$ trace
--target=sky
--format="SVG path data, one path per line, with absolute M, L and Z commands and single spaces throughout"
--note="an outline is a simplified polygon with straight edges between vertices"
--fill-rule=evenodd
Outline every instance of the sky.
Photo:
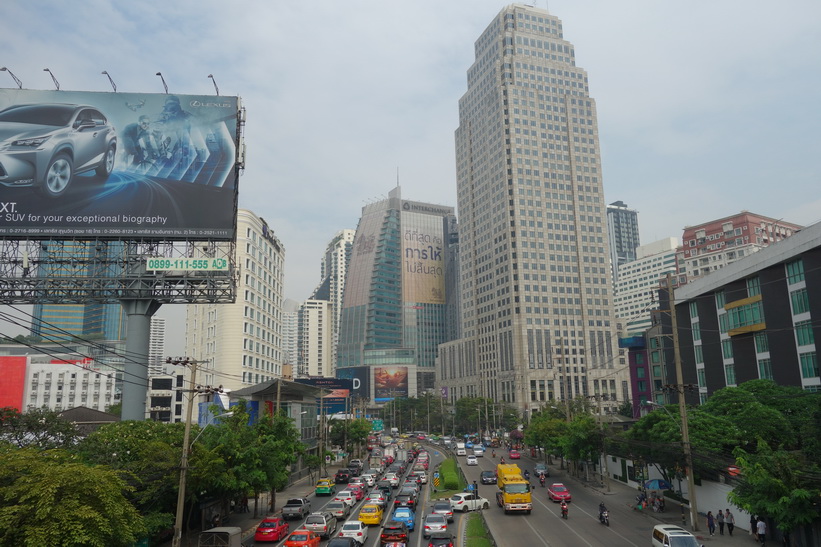
M 456 207 L 454 132 L 458 125 L 458 100 L 466 90 L 466 73 L 474 58 L 474 41 L 507 3 L 488 0 L 320 0 L 198 1 L 4 0 L 0 9 L 0 65 L 10 68 L 27 89 L 54 89 L 46 68 L 50 68 L 64 90 L 111 91 L 106 69 L 122 92 L 164 93 L 159 71 L 173 94 L 208 94 L 239 95 L 246 109 L 246 168 L 239 182 L 239 206 L 264 217 L 286 249 L 285 298 L 305 300 L 319 281 L 321 257 L 328 241 L 342 228 L 355 228 L 364 204 L 384 198 L 398 181 L 404 198 Z M 642 244 L 682 235 L 683 228 L 746 210 L 805 225 L 821 221 L 821 106 L 821 1 L 695 0 L 688 2 L 649 0 L 541 0 L 534 4 L 563 20 L 564 37 L 574 45 L 577 65 L 588 71 L 590 94 L 597 104 L 605 199 L 608 203 L 619 200 L 638 211 Z M 184 306 L 164 306 L 157 314 L 173 320 L 184 317 Z M 182 354 L 181 337 L 175 337 L 168 354 Z M 10 74 L 0 72 L 0 87 L 14 87 Z

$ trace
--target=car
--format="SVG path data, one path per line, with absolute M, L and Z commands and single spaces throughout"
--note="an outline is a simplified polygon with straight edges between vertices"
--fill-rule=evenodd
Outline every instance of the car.
M 454 542 L 452 534 L 449 532 L 432 532 L 428 540 L 427 547 L 454 547 Z
M 521 455 L 518 450 L 512 449 L 509 452 L 509 459 L 513 460 L 514 459 L 520 459 Z
M 405 482 L 400 490 L 400 494 L 404 491 L 413 492 L 414 496 L 418 497 L 421 487 L 419 484 L 414 481 Z
M 335 483 L 329 479 L 320 479 L 317 483 L 315 487 L 315 496 L 327 496 L 334 495 L 336 491 Z
M 534 474 L 538 476 L 539 475 L 543 474 L 546 476 L 550 476 L 549 470 L 546 464 L 542 463 L 537 463 L 534 467 Z
M 390 472 L 385 475 L 385 480 L 387 480 L 392 488 L 397 488 L 399 485 L 400 479 L 398 474 L 396 473 Z
M 432 514 L 437 514 L 445 516 L 449 523 L 454 521 L 453 510 L 449 501 L 438 501 L 434 503 L 430 512 Z
M 653 547 L 699 547 L 701 544 L 692 533 L 678 526 L 666 524 L 660 524 L 655 526 L 653 530 L 651 543 Z
M 471 441 L 467 441 L 465 444 L 465 448 L 468 449 L 473 449 L 474 447 L 474 443 Z
M 356 497 L 354 493 L 348 490 L 344 490 L 337 493 L 333 500 L 345 502 L 349 507 L 353 507 L 357 503 Z
M 368 525 L 380 525 L 383 515 L 383 507 L 376 504 L 364 504 L 360 510 L 358 517 L 358 520 Z
M 367 485 L 365 481 L 359 476 L 354 476 L 349 479 L 348 483 L 349 485 L 354 484 L 358 484 L 363 486 L 363 487 Z
M 407 526 L 409 531 L 413 531 L 415 527 L 415 513 L 413 508 L 409 507 L 397 507 L 391 516 L 391 520 L 399 522 L 404 522 Z
M 388 503 L 388 499 L 382 491 L 377 490 L 373 490 L 367 495 L 365 499 L 365 503 L 371 503 L 386 507 Z
M 482 471 L 480 476 L 481 484 L 497 484 L 497 477 L 495 471 Z
M 428 482 L 428 476 L 426 472 L 421 470 L 417 470 L 412 472 L 410 476 L 413 476 L 418 478 L 420 484 L 427 484 Z
M 548 493 L 548 499 L 557 502 L 562 501 L 571 502 L 571 495 L 569 491 L 563 483 L 552 483 L 548 488 L 547 495 Z
M 309 514 L 304 524 L 304 528 L 314 532 L 326 539 L 331 537 L 337 530 L 337 520 L 334 515 L 327 511 L 320 511 Z
M 380 545 L 384 546 L 391 543 L 399 543 L 406 544 L 409 540 L 409 533 L 406 523 L 395 521 L 390 521 L 383 526 L 380 536 Z
M 351 459 L 348 465 L 348 468 L 355 472 L 356 475 L 359 475 L 364 468 L 364 462 L 359 459 Z
M 422 534 L 425 539 L 433 533 L 436 532 L 446 532 L 448 527 L 448 522 L 445 516 L 431 513 L 425 517 L 422 528 Z
M 480 446 L 476 446 L 473 450 L 473 455 L 477 457 L 484 457 L 484 453 L 485 453 L 484 447 Z
M 342 501 L 331 501 L 325 505 L 325 509 L 332 514 L 339 520 L 345 519 L 349 515 L 350 511 L 350 506 L 346 503 Z
M 337 484 L 346 484 L 352 476 L 351 470 L 346 468 L 342 468 L 337 471 L 334 479 Z
M 357 547 L 361 545 L 357 541 L 352 538 L 344 537 L 337 536 L 336 538 L 332 538 L 326 545 L 326 547 Z
M 360 476 L 360 477 L 367 486 L 372 487 L 374 486 L 376 482 L 376 478 L 374 474 L 370 473 L 365 473 Z
M 319 547 L 320 543 L 320 539 L 319 535 L 312 531 L 303 528 L 293 531 L 288 537 L 284 544 L 284 547 Z
M 449 500 L 451 507 L 454 512 L 466 512 L 471 510 L 488 509 L 489 507 L 489 503 L 487 499 L 472 493 L 466 492 L 454 494 Z
M 279 517 L 267 517 L 262 520 L 255 530 L 254 541 L 262 542 L 269 541 L 280 541 L 286 537 L 290 528 L 289 524 Z
M 341 528 L 337 537 L 350 538 L 360 545 L 362 545 L 366 542 L 368 534 L 368 526 L 359 520 L 350 520 L 343 523 Z
M 349 484 L 346 489 L 352 492 L 355 496 L 357 501 L 359 501 L 365 497 L 364 485 L 354 484 Z
M 399 493 L 394 500 L 394 506 L 397 507 L 402 506 L 415 507 L 416 500 L 414 495 L 410 493 Z
M 383 486 L 377 485 L 377 489 L 383 493 L 388 500 L 390 500 L 393 496 L 393 489 L 389 486 Z
M 472 455 L 468 455 L 466 459 L 466 464 L 470 466 L 478 465 L 478 461 L 476 456 Z
M 74 182 L 76 175 L 93 170 L 100 179 L 106 180 L 114 170 L 118 141 L 115 128 L 103 113 L 94 106 L 74 104 L 43 103 L 39 104 L 17 104 L 0 111 L 0 184 L 10 187 L 30 187 L 46 198 L 57 198 L 65 194 Z

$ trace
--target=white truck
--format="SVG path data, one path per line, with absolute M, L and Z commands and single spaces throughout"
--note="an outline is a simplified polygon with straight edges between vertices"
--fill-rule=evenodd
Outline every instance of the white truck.
M 456 445 L 456 455 L 459 456 L 465 456 L 467 455 L 466 446 L 464 442 L 457 442 Z

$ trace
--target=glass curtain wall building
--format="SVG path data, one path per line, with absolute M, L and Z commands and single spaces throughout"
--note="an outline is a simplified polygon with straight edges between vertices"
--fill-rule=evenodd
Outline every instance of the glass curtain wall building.
M 337 369 L 373 365 L 366 353 L 378 349 L 380 365 L 389 365 L 385 350 L 398 350 L 396 365 L 408 366 L 408 350 L 413 351 L 413 363 L 406 372 L 415 376 L 416 391 L 421 392 L 434 387 L 435 364 L 439 345 L 447 340 L 446 319 L 445 269 L 447 253 L 448 232 L 455 228 L 453 208 L 401 199 L 401 192 L 399 186 L 390 192 L 388 199 L 365 206 L 357 228 L 347 274 L 340 324 Z
M 601 394 L 602 408 L 609 411 L 630 395 L 626 362 L 617 348 L 604 197 L 595 101 L 589 96 L 587 72 L 576 65 L 574 45 L 564 38 L 561 20 L 542 9 L 516 3 L 501 10 L 474 44 L 475 60 L 467 73 L 467 90 L 459 102 L 459 126 L 455 132 L 459 229 L 462 338 L 440 349 L 439 384 L 452 402 L 463 396 L 480 396 L 511 404 L 526 414 L 554 400 Z

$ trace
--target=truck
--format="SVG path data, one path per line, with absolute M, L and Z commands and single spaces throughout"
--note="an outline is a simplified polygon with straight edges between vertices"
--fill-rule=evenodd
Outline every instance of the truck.
M 406 449 L 397 449 L 396 452 L 396 456 L 395 454 L 396 461 L 403 462 L 407 462 L 408 460 L 408 450 Z
M 466 448 L 466 443 L 462 442 L 457 442 L 456 445 L 456 455 L 459 456 L 465 456 L 467 455 Z
M 242 540 L 242 528 L 238 527 L 217 527 L 201 532 L 198 539 L 198 547 L 242 547 L 241 538 Z
M 300 519 L 304 518 L 311 513 L 311 502 L 306 498 L 289 498 L 286 502 L 282 509 L 282 517 L 284 520 L 295 519 Z
M 497 464 L 497 484 L 499 491 L 496 495 L 497 504 L 504 509 L 506 515 L 511 512 L 524 512 L 529 515 L 532 510 L 532 495 L 529 481 L 523 478 L 521 469 L 515 464 Z

